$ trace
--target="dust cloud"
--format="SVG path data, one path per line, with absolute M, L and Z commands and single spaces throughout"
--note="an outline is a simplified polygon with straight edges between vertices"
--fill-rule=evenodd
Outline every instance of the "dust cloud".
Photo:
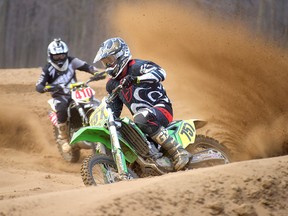
M 34 115 L 30 114 L 28 109 L 20 108 L 15 108 L 7 106 L 1 106 L 0 109 L 1 116 L 0 117 L 0 148 L 10 148 L 26 152 L 36 152 L 38 153 L 48 149 L 46 148 L 48 144 L 45 138 L 45 132 L 41 126 L 41 125 L 37 120 Z
M 288 94 L 287 82 L 288 78 L 287 68 L 287 55 L 284 51 L 280 50 L 261 38 L 251 34 L 240 23 L 220 20 L 201 14 L 194 10 L 171 3 L 154 3 L 146 1 L 141 3 L 129 4 L 122 3 L 115 13 L 114 26 L 114 31 L 111 37 L 118 36 L 122 37 L 129 45 L 134 58 L 149 59 L 161 65 L 167 71 L 167 79 L 164 83 L 174 104 L 174 112 L 175 118 L 190 118 L 194 116 L 201 116 L 210 122 L 209 127 L 205 133 L 216 138 L 228 147 L 234 155 L 235 160 L 240 160 L 275 156 L 283 154 L 287 149 L 286 141 L 288 132 L 287 123 L 288 117 L 287 113 L 288 105 L 286 98 Z

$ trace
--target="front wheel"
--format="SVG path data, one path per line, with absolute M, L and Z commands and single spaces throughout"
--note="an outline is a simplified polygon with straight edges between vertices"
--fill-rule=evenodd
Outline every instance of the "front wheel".
M 223 163 L 226 164 L 231 162 L 231 159 L 229 151 L 227 148 L 216 140 L 210 137 L 202 135 L 196 135 L 195 142 L 186 147 L 186 150 L 189 152 L 194 155 L 194 154 L 201 153 L 201 151 L 210 150 L 213 152 L 213 150 L 217 150 L 215 152 L 217 151 L 217 153 L 221 154 L 221 158 L 223 158 Z M 208 166 L 212 166 L 217 164 L 218 163 L 213 164 L 212 159 L 210 164 L 206 163 Z
M 122 179 L 119 175 L 117 171 L 117 167 L 113 159 L 105 155 L 101 155 L 97 154 L 95 155 L 91 155 L 85 158 L 82 163 L 81 168 L 81 175 L 83 182 L 86 186 L 93 186 L 104 184 L 108 184 L 121 181 Z M 137 178 L 137 176 L 132 170 L 128 169 L 128 179 Z

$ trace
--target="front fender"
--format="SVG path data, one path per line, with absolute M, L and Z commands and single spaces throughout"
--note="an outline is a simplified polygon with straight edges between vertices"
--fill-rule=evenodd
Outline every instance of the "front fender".
M 99 142 L 103 144 L 109 149 L 111 149 L 110 132 L 106 129 L 102 127 L 92 126 L 87 126 L 89 127 L 84 127 L 75 132 L 72 137 L 70 143 L 72 145 L 80 141 Z M 132 163 L 137 159 L 137 155 L 131 146 L 121 137 L 119 137 L 119 139 L 122 149 L 123 153 L 125 157 L 128 162 Z
M 109 143 L 110 141 L 109 131 L 106 129 L 102 127 L 93 126 L 90 126 L 81 128 L 76 132 L 73 135 L 70 142 L 71 144 L 72 145 L 80 141 L 99 142 L 105 144 L 105 145 Z

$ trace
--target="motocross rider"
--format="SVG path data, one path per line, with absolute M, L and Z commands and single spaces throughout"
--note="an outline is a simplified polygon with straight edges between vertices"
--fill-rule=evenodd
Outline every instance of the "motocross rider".
M 171 101 L 168 97 L 164 88 L 161 83 L 166 78 L 166 72 L 158 65 L 150 61 L 137 59 L 133 59 L 128 46 L 123 39 L 118 37 L 116 38 L 111 38 L 102 43 L 93 62 L 94 63 L 101 61 L 105 68 L 107 73 L 111 76 L 106 85 L 106 89 L 110 94 L 117 85 L 122 84 L 124 88 L 123 89 L 112 103 L 111 108 L 115 116 L 116 117 L 120 117 L 124 103 L 125 104 L 133 116 L 134 121 L 140 129 L 150 137 L 163 148 L 172 156 L 175 170 L 179 170 L 183 169 L 190 159 L 192 155 L 188 152 L 171 136 L 170 136 L 165 128 L 173 119 L 173 113 Z
M 71 83 L 77 82 L 76 75 L 76 69 L 78 70 L 87 72 L 93 75 L 97 74 L 97 70 L 95 66 L 90 65 L 83 61 L 77 58 L 68 55 L 68 47 L 66 43 L 60 39 L 54 39 L 48 46 L 47 53 L 48 57 L 47 59 L 48 63 L 42 68 L 42 72 L 36 84 L 36 91 L 40 93 L 51 92 L 51 95 L 54 100 L 58 123 L 57 127 L 59 136 L 58 137 L 58 141 L 62 146 L 63 152 L 67 152 L 71 151 L 71 147 L 69 144 L 66 120 L 67 122 L 67 111 L 69 104 L 71 101 L 71 96 L 67 90 L 62 88 L 63 86 L 67 86 Z M 45 88 L 46 84 L 51 85 L 53 88 Z

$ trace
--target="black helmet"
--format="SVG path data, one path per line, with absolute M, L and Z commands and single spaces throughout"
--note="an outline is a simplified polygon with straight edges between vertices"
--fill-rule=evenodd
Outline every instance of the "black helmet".
M 124 40 L 118 37 L 117 38 L 113 38 L 109 39 L 102 43 L 102 44 L 96 55 L 96 56 L 93 62 L 94 63 L 101 61 L 105 68 L 106 68 L 106 72 L 113 78 L 114 78 L 118 77 L 121 73 L 123 69 L 127 64 L 131 58 L 132 56 L 129 49 L 128 45 L 124 42 Z
M 49 62 L 59 71 L 66 71 L 68 67 L 68 47 L 65 42 L 63 42 L 59 37 L 58 39 L 54 39 L 48 46 L 47 52 L 48 58 L 48 62 Z

